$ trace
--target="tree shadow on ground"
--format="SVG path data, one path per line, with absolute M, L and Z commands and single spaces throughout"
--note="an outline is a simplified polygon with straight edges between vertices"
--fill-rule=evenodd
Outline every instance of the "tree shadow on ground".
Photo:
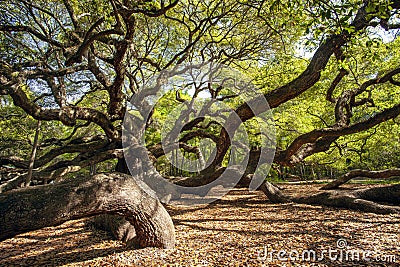
M 267 244 L 271 244 L 279 248 L 281 240 L 286 240 L 293 248 L 318 249 L 336 245 L 336 241 L 344 236 L 349 239 L 350 243 L 359 242 L 354 245 L 364 249 L 362 241 L 369 234 L 362 231 L 378 231 L 382 234 L 393 234 L 390 229 L 383 226 L 395 225 L 400 223 L 400 217 L 394 217 L 390 219 L 381 215 L 373 215 L 351 211 L 345 213 L 340 209 L 289 203 L 285 204 L 272 204 L 259 192 L 255 194 L 242 190 L 237 192 L 233 192 L 225 198 L 206 205 L 188 207 L 184 208 L 167 207 L 173 219 L 181 243 L 192 244 L 205 243 L 209 240 L 240 252 L 250 248 L 255 251 Z M 31 232 L 1 242 L 0 259 L 0 266 L 57 266 L 69 264 L 88 265 L 88 261 L 103 257 L 101 261 L 113 259 L 113 254 L 117 254 L 132 248 L 126 247 L 122 242 L 110 241 L 110 235 L 103 231 L 93 229 L 85 224 L 87 219 L 75 221 L 71 221 L 61 225 Z M 329 261 L 324 261 L 325 266 L 337 266 L 337 262 L 331 264 Z M 180 245 L 177 250 L 186 251 L 189 247 Z M 254 241 L 247 243 L 242 242 L 250 239 Z M 186 232 L 191 232 L 191 235 L 182 235 Z M 304 242 L 312 236 L 311 242 Z M 141 255 L 139 250 L 133 254 Z M 207 240 L 201 237 L 207 235 Z M 349 228 L 350 223 L 355 224 Z M 359 266 L 370 266 L 360 264 Z
M 104 257 L 130 249 L 121 242 L 114 242 L 110 241 L 111 237 L 108 233 L 100 230 L 92 229 L 86 226 L 84 220 L 81 220 L 76 223 L 72 223 L 68 222 L 55 228 L 53 234 L 48 235 L 48 229 L 31 232 L 17 236 L 13 239 L 2 241 L 8 243 L 5 250 L 0 252 L 0 266 L 59 266 L 67 264 L 87 261 L 99 257 Z M 47 233 L 47 235 L 42 235 L 41 233 Z

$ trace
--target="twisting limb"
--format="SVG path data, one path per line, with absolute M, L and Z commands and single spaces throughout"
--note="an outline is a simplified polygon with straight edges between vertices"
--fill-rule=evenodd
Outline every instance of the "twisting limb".
M 296 97 L 313 86 L 320 80 L 321 72 L 327 65 L 332 55 L 336 52 L 351 39 L 352 34 L 345 30 L 344 30 L 339 34 L 333 35 L 328 38 L 318 47 L 306 69 L 297 77 L 288 83 L 265 94 L 263 97 L 267 99 L 270 108 L 275 108 L 288 101 Z M 236 112 L 243 122 L 253 118 L 256 114 L 253 113 L 261 113 L 265 111 L 267 107 L 263 107 L 256 104 L 259 100 L 257 98 L 252 100 L 255 104 L 253 105 L 245 103 L 237 108 Z M 228 134 L 226 130 L 222 129 L 220 133 L 220 138 L 217 144 L 217 154 L 210 168 L 220 165 L 231 144 L 230 143 Z M 368 16 L 366 9 L 369 3 L 365 2 L 359 10 L 350 26 L 354 27 L 354 32 L 358 32 L 368 27 L 370 22 L 373 18 L 373 16 Z M 255 106 L 258 108 L 253 111 L 249 106 Z M 236 129 L 239 125 L 232 125 L 232 128 Z M 392 4 L 393 7 L 399 4 L 398 2 Z
M 4 240 L 19 234 L 45 227 L 58 225 L 69 220 L 82 218 L 102 214 L 111 214 L 124 217 L 134 227 L 136 232 L 137 244 L 141 247 L 153 246 L 163 248 L 172 248 L 175 242 L 175 238 L 173 222 L 167 212 L 149 188 L 145 184 L 130 176 L 118 173 L 100 174 L 93 177 L 83 177 L 71 179 L 61 183 L 50 185 L 29 187 L 0 194 L 0 240 Z M 55 205 L 45 205 L 49 200 Z
M 352 170 L 341 176 L 337 179 L 320 188 L 323 190 L 329 190 L 338 188 L 341 185 L 349 181 L 354 178 L 358 177 L 377 178 L 388 178 L 396 176 L 400 176 L 400 169 L 391 169 L 375 171 L 356 169 L 357 170 Z
M 343 208 L 375 213 L 382 214 L 400 213 L 400 208 L 398 205 L 400 202 L 400 184 L 356 190 L 337 190 L 327 191 L 308 196 L 296 197 L 288 196 L 284 194 L 275 186 L 266 181 L 260 188 L 264 192 L 271 202 L 276 203 L 285 203 L 290 202 L 313 205 L 322 205 L 339 208 Z M 394 205 L 382 204 L 378 202 L 384 202 Z

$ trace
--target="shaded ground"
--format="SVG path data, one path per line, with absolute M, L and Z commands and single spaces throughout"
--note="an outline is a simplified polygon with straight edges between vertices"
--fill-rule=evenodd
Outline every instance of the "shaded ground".
M 250 192 L 240 189 L 235 189 L 221 200 L 208 205 L 182 208 L 170 207 L 169 210 L 175 224 L 177 236 L 177 247 L 172 250 L 165 250 L 150 248 L 135 250 L 127 250 L 122 243 L 110 240 L 105 233 L 85 226 L 84 220 L 67 222 L 57 227 L 52 227 L 20 235 L 15 238 L 0 242 L 0 266 L 400 266 L 400 215 L 389 216 L 296 204 L 277 205 L 269 203 L 261 192 Z M 292 194 L 300 194 L 305 191 L 317 191 L 319 185 L 284 185 L 285 191 Z M 278 260 L 278 250 L 283 250 L 295 257 L 298 252 L 300 257 L 294 261 Z M 310 263 L 309 252 L 312 250 L 316 251 L 317 258 L 325 258 Z M 364 253 L 369 252 L 368 261 L 362 259 Z M 361 187 L 361 185 L 347 185 L 353 187 Z M 333 260 L 329 260 L 329 249 Z M 262 259 L 266 250 L 268 255 Z M 356 260 L 359 253 L 361 260 Z

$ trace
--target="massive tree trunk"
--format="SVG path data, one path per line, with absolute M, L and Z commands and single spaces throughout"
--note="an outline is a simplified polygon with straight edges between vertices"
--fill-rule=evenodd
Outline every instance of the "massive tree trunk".
M 109 232 L 115 239 L 122 241 L 128 244 L 132 244 L 134 246 L 139 245 L 136 242 L 136 232 L 134 226 L 128 221 L 124 217 L 116 215 L 108 214 L 102 214 L 94 217 L 90 222 L 95 228 Z M 131 174 L 125 160 L 125 158 L 118 158 L 117 164 L 114 171 L 126 174 Z
M 91 177 L 80 177 L 64 181 L 60 183 L 19 189 L 0 194 L 0 240 L 10 238 L 18 234 L 50 226 L 57 225 L 69 220 L 102 214 L 111 214 L 124 217 L 135 229 L 138 246 L 143 247 L 151 246 L 165 248 L 170 248 L 174 247 L 175 238 L 173 222 L 167 212 L 150 189 L 144 184 L 128 175 L 117 173 L 101 174 Z
M 393 169 L 374 171 L 355 169 L 357 170 L 352 170 L 335 180 L 330 183 L 329 183 L 324 186 L 320 188 L 324 190 L 336 189 L 336 188 L 352 179 L 357 177 L 378 178 L 388 178 L 396 176 L 400 176 L 400 169 Z
M 94 217 L 93 220 L 89 221 L 89 224 L 93 225 L 95 228 L 109 232 L 115 239 L 120 240 L 130 245 L 134 246 L 138 246 L 136 238 L 136 232 L 134 227 L 131 223 L 121 216 L 107 214 L 103 214 Z
M 280 190 L 269 182 L 265 182 L 260 188 L 273 203 L 283 203 L 290 202 L 314 205 L 323 205 L 327 206 L 357 210 L 381 214 L 400 213 L 400 207 L 398 206 L 400 203 L 400 184 L 398 184 L 387 186 L 356 190 L 334 190 L 320 193 L 309 196 L 295 197 L 284 195 L 281 190 Z
M 115 171 L 118 172 L 126 174 L 130 174 L 129 169 L 126 163 L 125 158 L 118 158 L 117 165 L 116 163 Z

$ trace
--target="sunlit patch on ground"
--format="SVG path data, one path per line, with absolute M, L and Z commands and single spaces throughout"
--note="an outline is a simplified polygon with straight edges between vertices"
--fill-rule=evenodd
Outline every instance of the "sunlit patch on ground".
M 194 207 L 168 207 L 176 228 L 177 242 L 175 249 L 167 250 L 152 248 L 133 250 L 126 250 L 124 243 L 111 240 L 105 232 L 94 230 L 86 226 L 83 220 L 71 221 L 56 227 L 51 227 L 28 233 L 0 242 L 0 266 L 400 266 L 400 215 L 380 215 L 315 206 L 292 204 L 270 204 L 261 192 L 250 192 L 240 189 L 236 189 L 222 199 L 211 204 Z M 262 258 L 265 251 L 269 252 L 282 250 L 287 252 L 294 251 L 314 250 L 319 251 L 337 248 L 338 239 L 344 239 L 347 243 L 346 251 L 373 251 L 376 255 L 387 256 L 387 262 L 346 261 L 339 262 L 326 259 L 314 262 L 304 261 L 278 260 L 276 253 L 271 261 L 270 257 Z M 284 191 L 292 194 L 312 191 L 318 189 L 318 185 L 286 186 Z M 388 261 L 392 260 L 391 255 L 395 257 L 397 264 Z

